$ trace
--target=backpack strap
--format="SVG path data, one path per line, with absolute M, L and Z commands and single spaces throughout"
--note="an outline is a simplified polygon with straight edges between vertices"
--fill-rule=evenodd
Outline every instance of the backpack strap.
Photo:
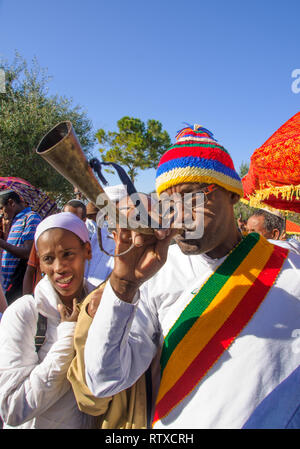
M 35 344 L 36 352 L 38 353 L 39 350 L 43 344 L 45 340 L 45 338 L 47 327 L 47 318 L 39 313 L 38 315 L 37 328 L 35 339 Z
M 152 414 L 152 403 L 153 399 L 152 394 L 152 376 L 151 363 L 150 365 L 146 372 L 145 372 L 146 392 L 146 404 L 147 424 L 147 428 L 151 430 Z

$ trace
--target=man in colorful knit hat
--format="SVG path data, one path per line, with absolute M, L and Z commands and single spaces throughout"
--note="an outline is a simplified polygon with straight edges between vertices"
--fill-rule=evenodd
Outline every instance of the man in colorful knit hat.
M 205 128 L 195 125 L 178 133 L 176 142 L 162 157 L 157 170 L 156 189 L 160 198 L 189 195 L 203 197 L 202 204 L 190 200 L 188 212 L 181 204 L 176 215 L 191 213 L 197 226 L 197 212 L 201 209 L 203 224 L 203 236 L 195 238 L 189 238 L 190 229 L 183 220 L 183 229 L 159 229 L 147 236 L 128 230 L 120 230 L 116 239 L 116 252 L 121 253 L 134 242 L 134 248 L 123 256 L 115 259 L 115 265 L 90 329 L 85 348 L 86 379 L 91 392 L 98 397 L 110 396 L 133 385 L 151 364 L 152 370 L 152 424 L 153 428 L 241 428 L 261 401 L 298 367 L 300 360 L 299 339 L 300 295 L 300 257 L 268 242 L 261 234 L 253 233 L 243 238 L 236 225 L 232 208 L 243 194 L 242 184 L 228 153 Z M 174 236 L 178 245 L 169 245 Z

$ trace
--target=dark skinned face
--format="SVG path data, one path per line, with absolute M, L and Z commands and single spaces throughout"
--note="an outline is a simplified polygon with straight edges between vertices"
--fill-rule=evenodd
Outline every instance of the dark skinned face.
M 14 201 L 11 199 L 9 199 L 6 204 L 0 203 L 0 212 L 3 213 L 5 219 L 10 220 L 12 220 L 18 212 L 20 207 L 18 207 L 18 204 Z
M 204 223 L 204 229 L 202 237 L 194 239 L 188 238 L 186 231 L 176 236 L 175 240 L 184 254 L 191 255 L 205 253 L 214 258 L 223 257 L 241 238 L 234 221 L 233 206 L 238 200 L 237 195 L 222 188 L 216 185 L 217 188 L 208 194 L 202 211 Z M 198 192 L 207 186 L 207 184 L 191 183 L 184 183 L 169 188 L 165 192 L 169 195 L 176 193 L 182 195 L 186 193 Z
M 83 218 L 83 209 L 80 207 L 74 207 L 68 204 L 64 206 L 64 212 L 70 212 L 76 215 L 83 221 L 85 221 L 85 218 Z
M 48 277 L 53 286 L 58 293 L 63 303 L 67 304 L 72 302 L 73 298 L 79 299 L 83 283 L 85 265 L 85 261 L 91 259 L 91 248 L 89 243 L 83 244 L 79 238 L 73 232 L 59 228 L 53 228 L 42 233 L 38 240 L 37 245 L 38 252 L 40 259 L 40 263 L 41 271 L 48 275 Z
M 272 231 L 268 231 L 265 226 L 265 219 L 263 216 L 259 215 L 253 215 L 248 219 L 246 227 L 248 233 L 254 232 L 258 233 L 267 239 L 279 239 L 280 233 L 281 232 L 277 229 L 273 229 Z

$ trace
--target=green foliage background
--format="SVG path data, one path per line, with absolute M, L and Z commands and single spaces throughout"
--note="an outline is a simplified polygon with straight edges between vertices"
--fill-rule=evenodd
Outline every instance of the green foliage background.
M 96 134 L 98 141 L 101 146 L 99 150 L 103 161 L 110 162 L 115 162 L 125 167 L 126 171 L 133 182 L 135 181 L 139 169 L 143 170 L 157 167 L 160 157 L 171 145 L 171 141 L 167 131 L 162 129 L 162 125 L 159 121 L 151 119 L 147 121 L 147 124 L 137 118 L 125 116 L 117 122 L 118 132 L 110 131 L 106 131 L 103 129 L 99 129 Z
M 24 179 L 45 192 L 60 204 L 74 197 L 73 186 L 54 170 L 51 166 L 35 153 L 35 149 L 42 138 L 51 128 L 61 121 L 67 120 L 71 121 L 85 153 L 88 154 L 95 140 L 92 130 L 92 125 L 85 112 L 80 106 L 74 106 L 72 100 L 62 96 L 48 94 L 48 85 L 51 79 L 47 74 L 47 70 L 40 67 L 35 58 L 29 65 L 17 52 L 14 61 L 10 64 L 6 61 L 0 61 L 0 67 L 5 71 L 5 93 L 0 94 L 0 176 L 16 176 Z

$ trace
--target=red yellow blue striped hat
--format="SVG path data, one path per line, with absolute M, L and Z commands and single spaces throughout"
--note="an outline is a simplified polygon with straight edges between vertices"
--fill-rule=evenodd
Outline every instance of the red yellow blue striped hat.
M 213 134 L 207 129 L 195 124 L 193 128 L 189 125 L 177 133 L 176 138 L 176 142 L 161 158 L 157 169 L 156 178 L 156 190 L 158 195 L 170 187 L 184 183 L 195 183 L 216 184 L 228 190 L 238 194 L 241 198 L 243 195 L 243 188 L 241 180 L 239 176 L 235 170 L 233 162 L 227 150 L 222 146 L 213 138 Z

